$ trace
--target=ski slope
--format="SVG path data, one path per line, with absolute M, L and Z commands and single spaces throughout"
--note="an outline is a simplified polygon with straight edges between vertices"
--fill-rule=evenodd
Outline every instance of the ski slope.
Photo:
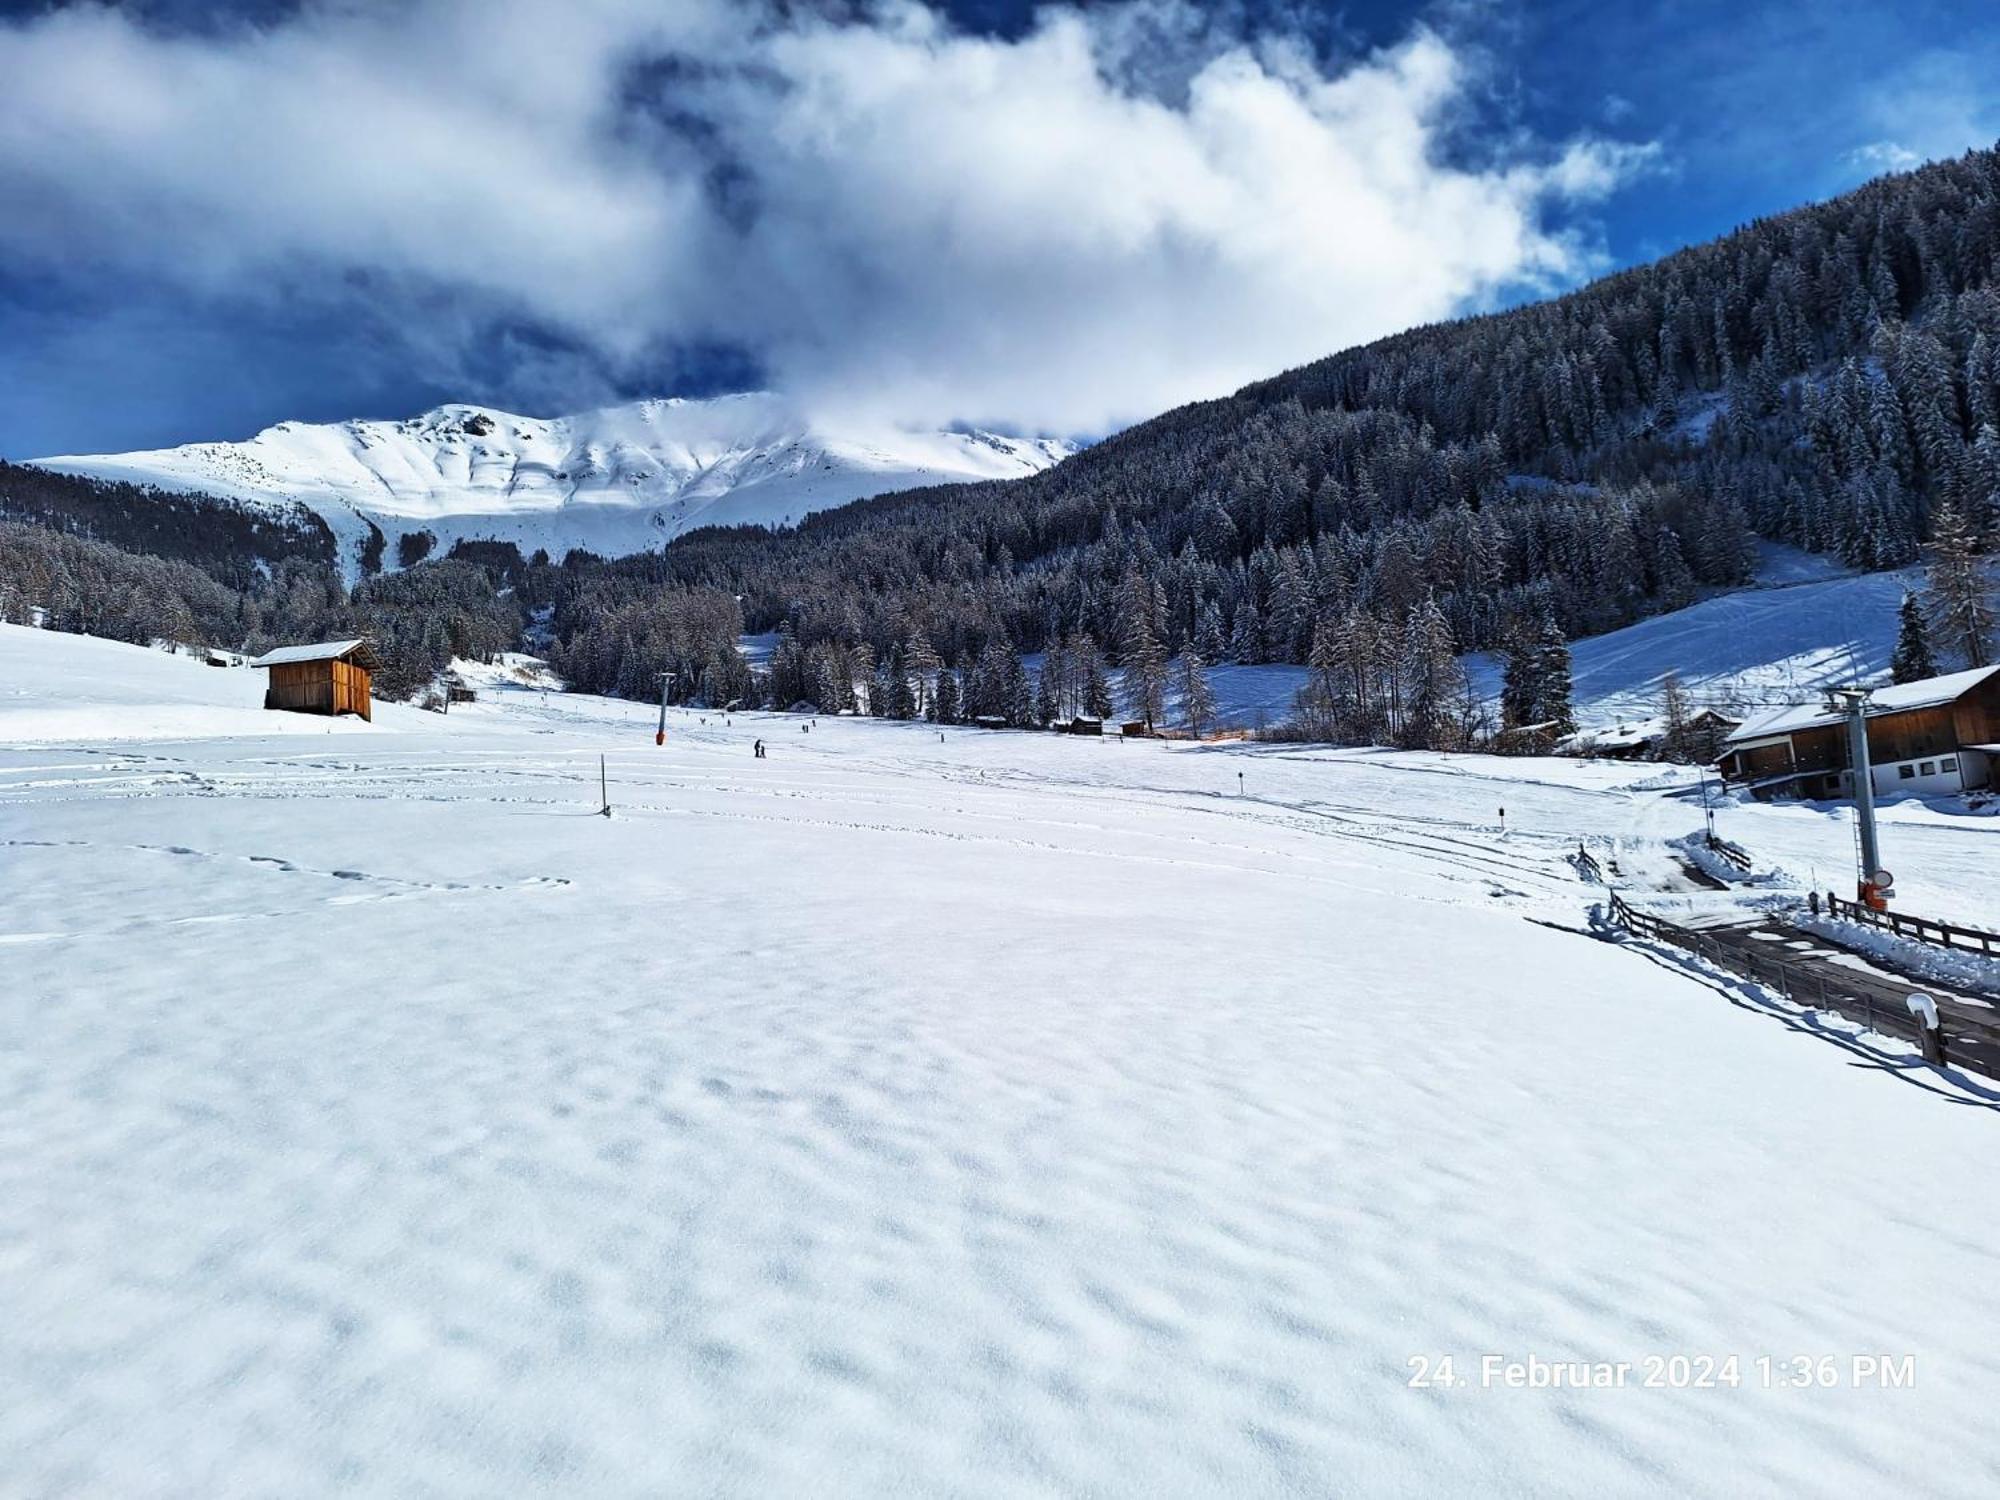
M 647 706 L 546 693 L 510 670 L 476 670 L 482 698 L 444 718 L 386 704 L 372 727 L 258 712 L 261 674 L 5 626 L 0 657 L 0 1493 L 1177 1494 L 1988 1495 L 2000 1481 L 1996 1258 L 1984 1219 L 2000 1173 L 1992 1092 L 1923 1069 L 1892 1043 L 1844 1037 L 1585 931 L 1596 891 L 1565 860 L 1579 837 L 1618 854 L 1637 897 L 1693 906 L 1664 842 L 1700 825 L 1685 776 L 1645 766 L 1074 739 L 867 722 L 675 713 L 660 749 Z M 1995 821 L 1892 808 L 1885 838 L 1921 850 L 1940 890 L 1993 867 Z M 1730 806 L 1726 830 L 1778 864 L 1839 853 L 1839 827 L 1807 811 Z M 1480 1356 L 1636 1362 L 1626 1389 L 1481 1387 Z M 1740 1356 L 1736 1388 L 1643 1389 L 1647 1355 Z M 1839 1356 L 1834 1388 L 1764 1389 L 1756 1354 Z M 1846 1358 L 1911 1353 L 1916 1390 L 1851 1385 Z M 1453 1356 L 1465 1387 L 1410 1389 L 1417 1356 Z M 597 816 L 599 755 L 607 760 L 614 816 Z
M 1071 451 L 1063 442 L 977 432 L 828 430 L 770 392 L 699 400 L 652 400 L 544 420 L 461 403 L 446 405 L 401 422 L 359 420 L 333 424 L 280 423 L 242 442 L 203 442 L 162 450 L 106 455 L 64 455 L 34 461 L 44 468 L 270 505 L 297 501 L 322 516 L 340 540 L 343 560 L 353 572 L 371 523 L 386 537 L 385 565 L 395 567 L 401 536 L 429 531 L 440 556 L 459 540 L 494 539 L 559 558 L 574 547 L 611 557 L 650 550 L 699 525 L 790 525 L 817 511 L 897 489 L 978 479 L 1014 478 L 1044 469 Z
M 1697 707 L 1713 705 L 1739 714 L 1818 699 L 1822 688 L 1838 683 L 1886 683 L 1897 630 L 1897 611 L 1904 593 L 1921 588 L 1921 569 L 1845 575 L 1808 566 L 1815 558 L 1766 545 L 1773 557 L 1764 585 L 1723 594 L 1609 633 L 1572 642 L 1574 705 L 1583 729 L 1610 728 L 1658 715 L 1664 675 L 1677 670 Z M 1484 652 L 1466 659 L 1480 693 L 1497 704 L 1500 687 L 1499 658 Z

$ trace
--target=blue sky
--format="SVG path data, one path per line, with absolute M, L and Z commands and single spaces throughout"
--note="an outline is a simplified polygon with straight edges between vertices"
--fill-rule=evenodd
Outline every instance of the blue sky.
M 243 436 L 275 420 L 405 415 L 449 399 L 543 413 L 621 398 L 775 385 L 843 420 L 983 424 L 1087 436 L 1403 325 L 1539 295 L 1929 158 L 1993 144 L 2000 122 L 2000 7 L 1933 3 L 1641 3 L 1225 4 L 1124 0 L 1050 12 L 1004 0 L 960 0 L 936 15 L 907 0 L 829 6 L 616 0 L 220 5 L 161 0 L 122 8 L 0 5 L 0 455 L 17 458 Z

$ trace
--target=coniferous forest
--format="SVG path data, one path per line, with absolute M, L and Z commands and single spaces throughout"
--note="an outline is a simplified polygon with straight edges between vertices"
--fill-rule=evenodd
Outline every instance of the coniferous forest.
M 460 554 L 342 586 L 308 534 L 259 534 L 226 506 L 208 557 L 172 550 L 100 496 L 89 529 L 34 470 L 0 469 L 0 508 L 21 522 L 0 535 L 0 589 L 24 599 L 23 571 L 86 573 L 81 541 L 32 540 L 36 527 L 105 536 L 86 545 L 170 556 L 235 597 L 223 602 L 177 573 L 198 630 L 225 645 L 345 622 L 386 631 L 413 684 L 458 641 L 498 650 L 538 616 L 556 665 L 580 689 L 646 697 L 670 668 L 680 697 L 1032 723 L 1080 711 L 1200 717 L 1199 664 L 1290 662 L 1314 667 L 1299 716 L 1320 737 L 1451 745 L 1479 732 L 1456 659 L 1465 650 L 1504 649 L 1513 663 L 1751 579 L 1761 536 L 1873 569 L 1908 564 L 1937 536 L 1979 576 L 2000 522 L 2000 154 L 1989 150 L 1879 181 L 1543 303 L 1399 334 L 1133 427 L 1032 478 L 897 493 L 816 515 L 792 530 L 700 530 L 656 553 L 613 561 Z M 1552 722 L 1567 714 L 1525 670 L 1505 712 Z M 754 680 L 734 648 L 738 630 L 779 633 L 769 675 Z M 1959 626 L 1961 655 L 1985 649 L 1978 628 Z M 1046 652 L 1042 682 L 1029 680 L 1021 654 Z

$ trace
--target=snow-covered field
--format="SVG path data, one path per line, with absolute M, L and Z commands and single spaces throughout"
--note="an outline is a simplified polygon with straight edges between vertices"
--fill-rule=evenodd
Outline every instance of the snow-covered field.
M 2000 1482 L 1995 1092 L 1923 1069 L 1890 1044 L 1844 1044 L 1644 953 L 1583 935 L 1594 896 L 1563 857 L 1584 837 L 1662 907 L 1697 903 L 1665 847 L 1701 823 L 1686 776 L 1661 767 L 1085 740 L 846 721 L 674 714 L 662 749 L 645 706 L 544 694 L 485 673 L 481 701 L 443 718 L 385 704 L 372 727 L 260 713 L 261 674 L 0 626 L 0 1494 L 1166 1494 L 1989 1495 Z M 1884 837 L 1908 892 L 1990 920 L 1999 821 L 1893 807 Z M 1722 829 L 1788 873 L 1844 859 L 1845 825 L 1814 810 L 1730 806 Z M 1483 1356 L 1635 1363 L 1625 1389 L 1484 1387 Z M 1740 1357 L 1734 1388 L 1644 1389 L 1647 1356 Z M 1767 1389 L 1756 1356 L 1835 1356 L 1831 1388 Z M 1853 1384 L 1851 1356 L 1908 1356 L 1915 1390 Z M 1410 1389 L 1413 1357 L 1453 1357 L 1461 1387 Z M 608 758 L 614 816 L 596 816 L 598 755 Z

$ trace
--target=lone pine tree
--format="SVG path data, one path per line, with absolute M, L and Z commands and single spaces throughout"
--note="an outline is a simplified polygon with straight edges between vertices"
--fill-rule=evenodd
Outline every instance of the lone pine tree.
M 1545 607 L 1533 627 L 1518 621 L 1508 640 L 1503 668 L 1502 723 L 1509 728 L 1547 724 L 1557 735 L 1574 732 L 1571 655 L 1568 644 L 1552 612 Z
M 1938 510 L 1934 525 L 1933 558 L 1928 571 L 1927 598 L 1929 621 L 1935 642 L 1964 668 L 1984 666 L 1991 660 L 1996 634 L 1994 587 L 1983 558 L 1978 553 L 1976 532 L 1958 507 L 1948 504 Z
M 1938 675 L 1937 663 L 1930 644 L 1928 629 L 1920 602 L 1914 593 L 1905 592 L 1898 612 L 1899 624 L 1897 641 L 1891 660 L 1891 676 L 1894 683 L 1901 684 L 1922 680 Z

